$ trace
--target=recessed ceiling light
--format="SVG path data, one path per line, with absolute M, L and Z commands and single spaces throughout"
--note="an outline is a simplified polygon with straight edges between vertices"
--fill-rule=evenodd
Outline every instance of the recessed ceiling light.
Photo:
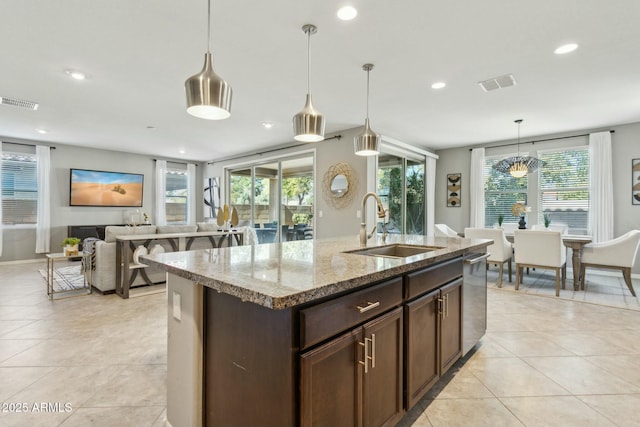
M 69 70 L 65 70 L 65 73 L 75 80 L 84 80 L 86 77 L 86 75 L 80 71 L 68 69 Z
M 441 89 L 445 87 L 446 87 L 446 83 L 442 82 L 435 82 L 437 83 L 433 83 L 431 86 L 432 89 Z
M 273 127 L 273 123 L 269 122 L 262 122 L 262 126 L 266 129 L 271 129 Z
M 145 127 L 147 128 L 146 129 L 154 131 L 157 129 L 155 126 L 149 125 Z
M 180 149 L 179 152 L 181 154 L 186 154 L 186 150 L 182 149 Z
M 340 8 L 337 13 L 338 18 L 342 20 L 347 21 L 354 19 L 357 15 L 358 13 L 356 9 L 354 7 L 350 6 L 345 6 L 341 8 Z
M 37 133 L 42 134 L 46 134 L 49 132 L 46 129 L 38 128 L 36 130 Z
M 564 54 L 572 52 L 578 48 L 578 45 L 574 43 L 571 43 L 560 46 L 554 50 L 554 53 L 560 55 L 560 54 Z

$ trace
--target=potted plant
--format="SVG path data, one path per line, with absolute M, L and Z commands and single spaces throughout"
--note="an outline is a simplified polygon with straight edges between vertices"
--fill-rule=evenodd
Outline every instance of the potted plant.
M 550 214 L 548 213 L 544 213 L 543 217 L 544 219 L 544 224 L 545 228 L 548 228 L 551 222 Z
M 500 214 L 498 216 L 497 222 L 498 220 L 498 228 L 502 228 L 502 224 L 504 219 L 504 215 Z
M 78 245 L 81 241 L 79 238 L 75 237 L 66 237 L 63 241 L 61 245 L 64 249 L 64 255 L 67 256 L 78 255 Z

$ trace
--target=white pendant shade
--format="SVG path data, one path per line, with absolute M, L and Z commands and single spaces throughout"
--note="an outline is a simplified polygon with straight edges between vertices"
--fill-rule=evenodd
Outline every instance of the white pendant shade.
M 219 120 L 229 118 L 230 114 L 232 95 L 232 89 L 229 84 L 214 72 L 212 65 L 212 56 L 208 51 L 205 55 L 205 63 L 202 71 L 186 80 L 185 85 L 187 100 L 187 112 L 196 117 L 209 120 Z

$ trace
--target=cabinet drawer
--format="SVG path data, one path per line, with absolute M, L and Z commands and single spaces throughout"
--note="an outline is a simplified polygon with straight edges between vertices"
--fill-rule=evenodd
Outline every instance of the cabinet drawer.
M 405 275 L 405 298 L 410 299 L 432 290 L 462 276 L 463 268 L 463 262 L 462 258 L 458 258 L 423 269 L 419 271 Z
M 301 348 L 305 348 L 318 343 L 338 333 L 376 316 L 402 303 L 402 278 L 399 277 L 329 301 L 300 311 Z

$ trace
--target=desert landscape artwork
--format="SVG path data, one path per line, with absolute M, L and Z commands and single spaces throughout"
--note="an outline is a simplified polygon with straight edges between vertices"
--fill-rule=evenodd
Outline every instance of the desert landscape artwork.
M 143 198 L 143 175 L 113 172 L 73 169 L 71 171 L 71 179 L 70 206 L 104 206 L 127 207 L 141 207 Z

